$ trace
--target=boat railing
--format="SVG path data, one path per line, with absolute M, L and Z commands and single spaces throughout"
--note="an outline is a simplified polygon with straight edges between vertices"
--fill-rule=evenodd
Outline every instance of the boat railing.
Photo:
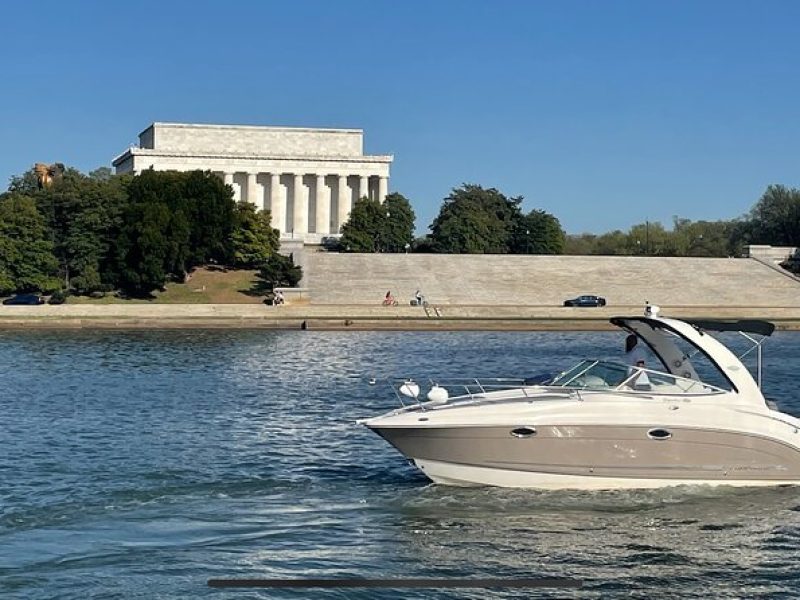
M 425 384 L 421 385 L 413 379 L 396 379 L 391 381 L 392 390 L 403 407 L 418 406 L 425 409 L 425 403 L 433 401 L 457 398 L 471 400 L 481 399 L 489 393 L 510 390 L 515 390 L 523 397 L 532 397 L 528 390 L 534 388 L 541 389 L 543 383 L 530 378 L 441 378 L 427 380 L 427 390 Z M 446 394 L 442 394 L 439 390 L 446 390 Z
M 657 393 L 661 395 L 691 396 L 725 392 L 720 388 L 702 381 L 641 367 L 630 366 L 608 361 L 586 360 L 555 377 L 511 378 L 449 378 L 429 379 L 421 385 L 413 379 L 396 379 L 391 382 L 392 390 L 403 408 L 418 406 L 422 409 L 454 399 L 471 401 L 488 399 L 490 393 L 513 390 L 520 399 L 542 399 L 541 391 L 546 390 L 558 397 L 571 396 L 582 400 L 582 393 L 616 391 L 627 393 Z M 501 401 L 508 400 L 507 396 L 499 395 L 496 400 Z

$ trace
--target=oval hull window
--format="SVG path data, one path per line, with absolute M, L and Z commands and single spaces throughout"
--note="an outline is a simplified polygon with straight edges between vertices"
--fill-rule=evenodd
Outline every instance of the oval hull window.
M 647 434 L 650 439 L 657 440 L 666 440 L 672 438 L 672 433 L 666 429 L 660 428 L 655 428 L 648 431 Z
M 526 438 L 534 436 L 536 432 L 535 428 L 529 427 L 521 427 L 515 429 L 510 432 L 511 435 L 518 438 Z

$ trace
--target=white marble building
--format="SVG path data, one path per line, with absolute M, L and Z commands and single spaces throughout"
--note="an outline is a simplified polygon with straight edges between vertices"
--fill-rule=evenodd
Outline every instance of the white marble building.
M 324 238 L 338 235 L 342 224 L 347 220 L 354 200 L 364 196 L 383 200 L 388 192 L 389 168 L 394 157 L 387 155 L 368 156 L 363 154 L 363 131 L 352 129 L 327 129 L 164 123 L 154 123 L 139 135 L 139 145 L 131 147 L 112 161 L 117 173 L 140 172 L 146 169 L 182 171 L 200 169 L 215 172 L 233 187 L 235 200 L 243 199 L 271 211 L 273 226 L 280 230 L 282 240 L 294 240 L 312 244 L 320 242 Z

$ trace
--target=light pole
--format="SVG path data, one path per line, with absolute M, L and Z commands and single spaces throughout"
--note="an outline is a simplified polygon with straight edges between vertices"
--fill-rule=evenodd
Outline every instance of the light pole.
M 699 234 L 693 241 L 690 250 L 690 256 L 694 256 L 699 255 L 697 251 L 702 251 L 703 247 L 703 234 Z
M 383 249 L 384 252 L 389 250 L 390 242 L 390 230 L 391 224 L 390 220 L 391 214 L 387 209 L 386 213 L 386 217 L 387 221 L 386 226 L 384 231 L 384 235 L 385 239 L 383 241 L 384 248 Z
M 530 233 L 529 229 L 526 229 L 525 234 L 526 232 L 526 254 L 530 254 L 530 239 L 529 237 Z

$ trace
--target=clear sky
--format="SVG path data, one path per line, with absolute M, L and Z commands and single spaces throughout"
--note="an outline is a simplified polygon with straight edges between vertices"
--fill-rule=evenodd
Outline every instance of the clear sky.
M 0 184 L 38 162 L 61 162 L 85 171 L 110 164 L 153 121 L 364 128 L 366 153 L 395 155 L 389 189 L 408 196 L 417 213 L 417 229 L 424 233 L 451 189 L 467 181 L 525 197 L 523 209 L 543 208 L 557 216 L 568 233 L 602 232 L 649 220 L 671 225 L 673 214 L 694 220 L 734 218 L 748 211 L 770 182 L 800 187 L 800 1 L 475 1 L 303 0 L 274 2 L 210 1 L 58 2 L 0 3 Z

